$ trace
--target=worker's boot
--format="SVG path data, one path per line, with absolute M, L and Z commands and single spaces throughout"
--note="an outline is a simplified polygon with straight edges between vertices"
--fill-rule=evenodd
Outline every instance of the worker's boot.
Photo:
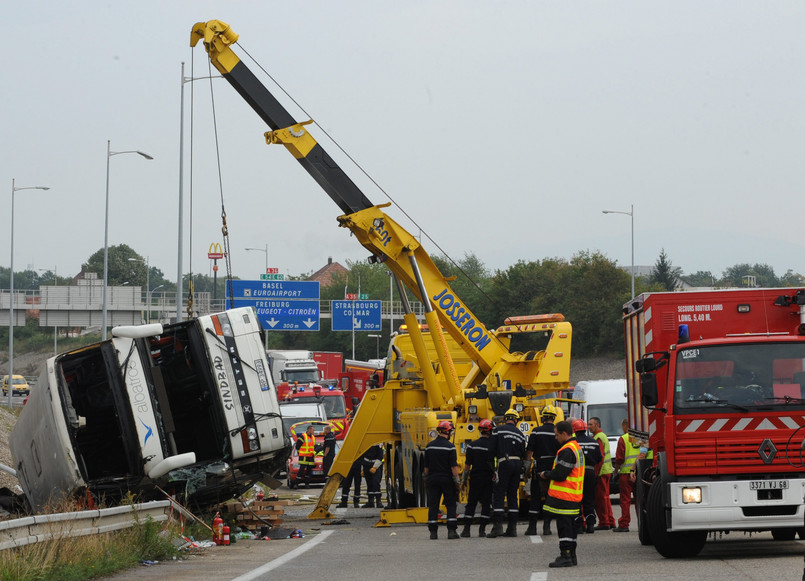
M 465 518 L 463 528 L 460 534 L 461 538 L 462 537 L 468 538 L 471 537 L 470 531 L 471 523 L 472 518 Z
M 527 536 L 533 536 L 537 534 L 536 529 L 537 519 L 534 517 L 530 517 L 528 526 L 524 534 Z
M 438 538 L 438 529 L 434 529 L 436 528 L 430 530 L 430 540 L 437 540 Z
M 570 567 L 574 565 L 570 549 L 562 549 L 559 556 L 552 562 L 549 565 L 550 568 L 566 567 Z
M 517 525 L 518 517 L 516 514 L 508 516 L 508 525 L 506 530 L 503 536 L 508 537 L 516 537 L 517 535 L 516 529 Z
M 586 533 L 589 534 L 593 534 L 595 531 L 595 524 L 594 520 L 590 519 L 587 523 L 586 528 Z
M 576 548 L 575 547 L 571 549 L 570 548 L 572 564 L 573 566 L 577 566 L 578 564 L 576 552 Z
M 486 531 L 486 523 L 482 522 L 480 525 L 478 534 L 479 538 L 483 538 L 487 536 Z
M 353 505 L 355 508 L 359 508 L 360 506 L 360 497 L 358 496 L 354 496 L 353 499 Z
M 372 498 L 370 498 L 368 502 L 361 507 L 364 508 L 375 508 L 375 506 L 374 502 Z
M 451 540 L 455 539 L 459 539 L 460 537 L 456 530 L 457 529 L 450 528 L 452 529 L 448 529 L 448 534 L 447 538 Z
M 551 533 L 550 523 L 550 519 L 546 518 L 545 519 L 543 523 L 543 528 L 542 535 L 545 536 L 549 536 L 553 533 Z
M 340 504 L 337 505 L 337 508 L 347 508 L 348 504 L 348 497 L 346 496 L 342 496 Z
M 494 520 L 492 530 L 487 534 L 487 538 L 495 538 L 503 535 L 503 531 L 502 522 L 499 520 Z

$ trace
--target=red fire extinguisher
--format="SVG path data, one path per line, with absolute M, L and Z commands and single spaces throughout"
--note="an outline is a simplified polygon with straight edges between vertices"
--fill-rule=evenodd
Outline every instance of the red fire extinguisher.
M 213 531 L 213 541 L 217 545 L 223 545 L 223 521 L 221 517 L 219 512 L 217 512 L 214 518 L 212 527 Z
M 225 546 L 231 545 L 230 544 L 230 527 L 225 525 L 222 530 L 223 542 L 221 543 Z

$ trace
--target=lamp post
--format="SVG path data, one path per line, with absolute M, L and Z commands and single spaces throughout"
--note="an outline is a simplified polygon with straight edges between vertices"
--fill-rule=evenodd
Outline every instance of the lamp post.
M 145 261 L 137 258 L 129 257 L 128 261 L 143 263 L 146 265 L 146 298 L 148 298 L 150 287 L 150 260 L 148 255 Z M 147 322 L 150 322 L 150 310 L 147 316 Z M 150 307 L 150 302 L 148 306 Z
M 8 402 L 9 408 L 13 407 L 12 401 L 13 387 L 13 359 L 14 305 L 14 269 L 13 265 L 14 261 L 14 208 L 15 192 L 25 190 L 49 190 L 49 187 L 43 186 L 15 187 L 15 179 L 12 179 L 11 214 L 10 241 L 10 283 L 9 306 L 9 343 Z
M 621 214 L 630 216 L 631 220 L 631 298 L 634 298 L 635 294 L 635 278 L 634 255 L 634 207 L 632 203 L 629 212 L 608 210 L 602 210 L 602 213 L 607 214 Z
M 58 326 L 54 325 L 54 356 L 58 355 L 57 342 L 57 327 Z M 55 265 L 53 271 L 54 286 L 58 286 L 57 275 L 57 268 Z M 37 269 L 41 272 L 45 272 L 49 269 Z
M 153 160 L 153 157 L 146 153 L 138 150 L 131 150 L 115 152 L 111 151 L 111 143 L 109 139 L 107 142 L 107 161 L 105 203 L 104 249 L 103 289 L 102 302 L 102 340 L 106 340 L 107 336 L 107 296 L 108 274 L 108 236 L 109 202 L 110 158 L 115 155 L 134 153 L 139 155 L 148 160 Z
M 150 291 L 147 292 L 148 311 L 147 319 L 147 323 L 151 324 L 150 323 L 150 310 L 152 302 L 152 293 L 160 288 L 162 288 L 166 285 L 163 284 L 156 287 Z
M 183 300 L 183 165 L 184 133 L 184 85 L 189 82 L 205 79 L 221 78 L 221 75 L 202 77 L 184 77 L 185 63 L 181 62 L 181 69 L 180 113 L 179 166 L 179 174 L 178 239 L 177 280 L 176 303 L 176 323 L 183 321 L 182 310 Z M 192 247 L 192 230 L 190 240 Z M 191 211 L 192 209 L 192 199 L 191 201 Z
M 249 247 L 245 248 L 246 251 L 253 251 L 264 252 L 265 254 L 265 264 L 266 274 L 268 271 L 268 244 L 266 244 L 265 249 L 261 248 Z

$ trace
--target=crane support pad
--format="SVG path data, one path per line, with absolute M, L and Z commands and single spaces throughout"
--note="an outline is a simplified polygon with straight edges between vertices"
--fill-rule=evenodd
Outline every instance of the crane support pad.
M 380 520 L 373 526 L 378 527 L 386 527 L 395 524 L 403 524 L 407 523 L 422 524 L 426 524 L 428 520 L 428 507 L 418 507 L 416 508 L 384 510 L 380 512 Z

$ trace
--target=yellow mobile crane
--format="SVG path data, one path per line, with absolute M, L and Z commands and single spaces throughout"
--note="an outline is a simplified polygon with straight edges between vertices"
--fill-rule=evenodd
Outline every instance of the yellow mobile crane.
M 490 332 L 452 290 L 446 277 L 442 275 L 419 241 L 383 211 L 390 204 L 374 205 L 305 128 L 309 122 L 298 123 L 232 50 L 239 37 L 225 22 L 214 20 L 195 24 L 191 33 L 191 47 L 202 41 L 212 63 L 271 129 L 265 135 L 268 144 L 283 144 L 342 210 L 337 223 L 348 229 L 371 254 L 370 261 L 384 263 L 393 274 L 406 313 L 404 317 L 419 372 L 412 375 L 392 373 L 382 388 L 367 391 L 342 447 L 333 464 L 317 505 L 308 518 L 332 518 L 328 508 L 355 459 L 376 443 L 386 444 L 391 503 L 397 506 L 423 506 L 425 493 L 422 476 L 422 456 L 426 445 L 435 435 L 437 422 L 450 419 L 456 427 L 455 438 L 461 464 L 466 442 L 477 437 L 477 423 L 484 418 L 495 419 L 512 406 L 522 414 L 520 429 L 527 432 L 539 422 L 539 409 L 552 393 L 568 388 L 572 327 L 560 314 L 508 318 L 502 327 Z M 527 332 L 546 334 L 547 342 L 542 349 L 520 352 L 510 352 L 511 336 Z M 407 302 L 406 287 L 423 303 L 429 332 L 425 339 Z M 451 355 L 457 347 L 464 355 L 458 370 Z

